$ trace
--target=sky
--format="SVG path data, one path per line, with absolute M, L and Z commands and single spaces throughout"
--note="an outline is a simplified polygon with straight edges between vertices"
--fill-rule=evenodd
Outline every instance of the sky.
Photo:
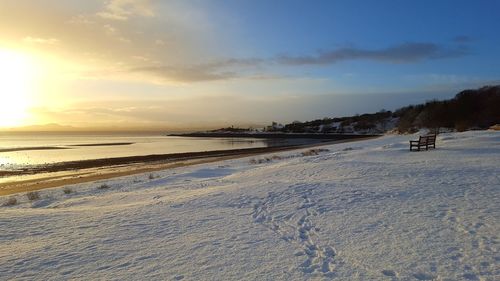
M 378 1 L 218 0 L 111 0 L 107 1 L 93 0 L 1 0 L 0 5 L 0 128 L 5 128 L 53 123 L 79 128 L 142 129 L 146 128 L 175 129 L 203 128 L 227 126 L 258 126 L 276 121 L 284 123 L 389 110 L 434 99 L 450 99 L 460 90 L 500 83 L 500 37 L 498 33 L 500 26 L 500 1 L 492 0 L 472 1 L 394 1 L 382 0 Z

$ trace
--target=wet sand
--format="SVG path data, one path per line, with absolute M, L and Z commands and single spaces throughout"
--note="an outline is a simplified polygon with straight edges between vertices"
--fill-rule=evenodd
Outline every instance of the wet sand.
M 71 149 L 71 147 L 80 147 L 101 146 L 117 146 L 130 145 L 134 143 L 132 142 L 115 142 L 113 143 L 103 143 L 81 144 L 68 145 L 56 146 L 47 146 L 25 147 L 20 147 L 6 148 L 0 149 L 0 153 L 3 152 L 14 152 L 20 151 L 41 150 L 52 150 L 67 149 Z
M 0 196 L 61 186 L 82 183 L 111 178 L 151 172 L 173 168 L 238 158 L 262 154 L 326 145 L 337 143 L 361 140 L 360 139 L 341 140 L 296 146 L 255 148 L 215 151 L 153 155 L 86 160 L 42 165 L 15 171 L 0 171 L 0 192 Z
M 55 147 L 57 146 L 51 147 L 48 146 L 44 147 L 28 147 L 14 148 L 10 148 L 0 149 L 0 152 L 12 152 L 21 151 L 38 150 L 52 150 L 65 149 L 69 149 L 66 147 Z
M 135 144 L 132 142 L 116 142 L 114 143 L 98 143 L 88 144 L 84 144 L 68 145 L 71 146 L 80 147 L 97 146 L 119 146 Z

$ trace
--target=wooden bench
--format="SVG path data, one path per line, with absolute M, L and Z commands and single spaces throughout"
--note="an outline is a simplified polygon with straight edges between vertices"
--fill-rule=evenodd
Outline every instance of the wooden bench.
M 422 147 L 423 149 L 425 146 L 425 150 L 427 150 L 430 148 L 435 148 L 436 135 L 434 134 L 430 134 L 432 135 L 420 136 L 418 141 L 416 141 L 410 140 L 410 151 L 420 151 Z M 416 148 L 416 150 L 412 149 L 415 148 Z

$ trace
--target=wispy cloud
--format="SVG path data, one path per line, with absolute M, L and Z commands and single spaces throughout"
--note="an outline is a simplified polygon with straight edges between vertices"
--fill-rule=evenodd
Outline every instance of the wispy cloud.
M 63 1 L 61 9 L 55 10 L 39 1 L 24 1 L 4 0 L 0 6 L 2 11 L 10 11 L 3 14 L 0 29 L 0 41 L 22 41 L 24 48 L 40 50 L 46 48 L 50 53 L 56 44 L 58 53 L 65 61 L 83 65 L 84 72 L 81 67 L 74 67 L 83 79 L 109 77 L 120 79 L 138 78 L 148 82 L 197 82 L 221 80 L 258 80 L 275 79 L 302 73 L 300 66 L 326 66 L 335 67 L 336 63 L 357 60 L 389 64 L 394 63 L 418 63 L 424 61 L 461 57 L 469 54 L 470 38 L 461 34 L 441 44 L 436 42 L 414 42 L 383 46 L 379 48 L 364 46 L 333 48 L 326 46 L 316 46 L 327 48 L 319 52 L 304 50 L 300 53 L 291 53 L 286 49 L 266 49 L 264 53 L 273 52 L 268 55 L 252 57 L 238 56 L 234 54 L 255 54 L 252 46 L 246 46 L 241 51 L 233 47 L 221 30 L 220 26 L 212 25 L 211 12 L 199 5 L 186 1 L 126 0 L 86 1 L 81 10 L 71 10 L 72 4 Z M 23 18 L 29 18 L 29 21 L 18 21 Z
M 118 20 L 122 21 L 127 20 L 131 17 L 137 16 L 150 17 L 155 16 L 149 0 L 110 0 L 106 5 L 104 10 L 97 13 L 99 17 L 112 20 Z
M 215 67 L 208 65 L 194 65 L 192 66 L 151 66 L 137 67 L 129 69 L 130 72 L 134 72 L 147 73 L 152 74 L 166 81 L 191 82 L 211 81 L 218 80 L 224 80 L 234 78 L 239 75 L 235 72 L 221 70 Z
M 318 52 L 317 54 L 298 56 L 282 55 L 266 58 L 228 58 L 208 63 L 204 63 L 189 65 L 165 65 L 161 66 L 157 65 L 150 66 L 136 67 L 129 70 L 132 72 L 147 72 L 161 77 L 167 80 L 175 80 L 185 82 L 190 82 L 220 80 L 231 79 L 241 77 L 252 79 L 252 77 L 268 78 L 269 77 L 276 77 L 276 75 L 265 73 L 268 68 L 272 66 L 293 66 L 297 67 L 311 65 L 323 66 L 335 64 L 342 61 L 361 60 L 370 60 L 385 63 L 415 63 L 426 60 L 436 60 L 440 59 L 461 57 L 467 55 L 469 51 L 468 47 L 461 45 L 448 47 L 432 43 L 405 43 L 381 49 L 343 48 L 334 50 Z M 254 70 L 259 73 L 249 73 L 248 70 Z
M 27 36 L 23 38 L 23 42 L 31 44 L 43 44 L 52 45 L 56 44 L 60 42 L 58 39 L 54 38 L 43 38 Z
M 447 58 L 460 57 L 468 54 L 468 48 L 457 46 L 451 47 L 447 47 L 432 43 L 404 43 L 402 44 L 381 49 L 365 49 L 352 47 L 348 48 L 343 48 L 327 51 L 322 51 L 312 55 L 296 56 L 282 55 L 277 58 L 278 63 L 289 65 L 329 65 L 337 63 L 341 61 L 356 60 L 370 60 L 394 63 L 410 63 L 425 60 L 431 60 Z
M 195 82 L 221 80 L 233 79 L 242 76 L 242 72 L 246 68 L 254 68 L 266 62 L 264 59 L 252 58 L 241 59 L 237 58 L 231 58 L 212 62 L 189 65 L 155 65 L 136 67 L 129 69 L 130 72 L 137 72 L 150 73 L 169 81 L 190 82 Z M 259 75 L 260 77 L 264 75 Z

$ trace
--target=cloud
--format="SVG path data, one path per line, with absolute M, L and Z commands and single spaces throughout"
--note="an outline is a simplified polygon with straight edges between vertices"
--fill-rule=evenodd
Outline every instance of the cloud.
M 187 65 L 154 65 L 138 67 L 135 67 L 128 70 L 130 72 L 136 72 L 149 73 L 168 81 L 191 82 L 211 81 L 218 80 L 224 80 L 236 78 L 242 76 L 245 69 L 257 67 L 265 62 L 265 59 L 251 58 L 242 59 L 236 58 L 230 58 L 212 62 L 199 64 Z M 142 56 L 135 56 L 136 60 L 142 58 Z M 258 75 L 258 77 L 262 77 L 265 75 Z
M 165 44 L 165 42 L 163 40 L 159 39 L 158 39 L 154 41 L 155 44 L 159 46 L 164 46 Z
M 351 47 L 327 51 L 323 51 L 313 55 L 297 56 L 282 55 L 277 58 L 277 62 L 286 65 L 328 65 L 337 63 L 341 61 L 354 60 L 370 60 L 394 63 L 410 63 L 425 60 L 431 60 L 447 58 L 460 57 L 466 55 L 469 51 L 464 47 L 457 47 L 449 48 L 432 43 L 405 43 L 398 45 L 389 47 L 382 49 L 364 49 Z
M 119 42 L 126 43 L 131 43 L 132 41 L 132 40 L 124 36 L 122 36 L 120 31 L 115 28 L 115 27 L 108 24 L 104 24 L 103 27 L 105 34 L 111 38 L 118 40 Z
M 90 16 L 84 15 L 75 15 L 77 16 L 72 16 L 68 21 L 69 24 L 84 25 L 92 25 L 96 23 L 88 17 Z
M 150 17 L 155 16 L 149 0 L 110 0 L 106 5 L 104 10 L 97 13 L 96 15 L 102 18 L 113 20 L 118 20 L 123 21 L 127 20 L 131 17 L 138 16 L 146 17 Z
M 25 42 L 31 44 L 41 44 L 54 45 L 60 42 L 59 41 L 59 40 L 55 38 L 41 38 L 28 36 L 23 38 L 23 42 Z
M 133 56 L 131 57 L 135 60 L 147 62 L 151 60 L 147 57 L 138 55 L 137 56 Z
M 470 52 L 466 46 L 459 46 L 447 47 L 432 43 L 404 43 L 402 44 L 380 49 L 344 48 L 328 51 L 323 51 L 313 55 L 298 56 L 280 55 L 268 58 L 230 58 L 222 59 L 208 63 L 178 66 L 178 65 L 161 66 L 155 65 L 151 66 L 137 67 L 130 69 L 131 72 L 145 72 L 154 74 L 168 80 L 175 80 L 185 82 L 207 81 L 231 79 L 241 77 L 251 79 L 255 77 L 259 77 L 259 79 L 273 79 L 277 75 L 266 73 L 266 67 L 280 65 L 297 67 L 311 65 L 332 65 L 341 61 L 360 60 L 370 60 L 387 63 L 415 63 L 419 61 L 461 57 L 466 55 Z M 259 73 L 249 73 L 248 70 L 257 70 Z
M 53 52 L 53 47 L 57 44 L 57 53 L 52 53 L 61 60 L 74 65 L 74 74 L 83 78 L 101 78 L 121 79 L 138 78 L 146 82 L 162 83 L 177 82 L 198 82 L 222 80 L 266 80 L 292 76 L 297 73 L 303 73 L 301 66 L 330 66 L 342 61 L 361 60 L 375 61 L 381 63 L 413 63 L 422 61 L 465 56 L 468 52 L 465 36 L 459 36 L 446 45 L 422 42 L 391 45 L 376 49 L 367 46 L 330 49 L 319 52 L 309 51 L 296 55 L 289 53 L 287 49 L 277 50 L 285 55 L 270 54 L 258 57 L 240 57 L 233 54 L 255 53 L 250 50 L 254 46 L 245 46 L 240 50 L 227 41 L 226 34 L 212 22 L 211 11 L 190 1 L 115 0 L 105 1 L 85 1 L 78 10 L 74 10 L 73 4 L 63 1 L 59 10 L 37 1 L 25 1 L 18 5 L 18 0 L 1 1 L 0 11 L 10 11 L 2 14 L 2 25 L 0 25 L 0 42 L 24 43 L 22 48 L 40 50 L 47 47 L 47 52 Z M 27 17 L 30 21 L 19 21 Z M 5 6 L 6 1 L 11 4 Z
M 211 81 L 218 80 L 224 80 L 237 77 L 237 73 L 230 71 L 224 71 L 212 66 L 208 65 L 194 65 L 192 66 L 151 66 L 137 67 L 129 69 L 129 72 L 134 72 L 147 73 L 152 74 L 166 81 L 191 82 Z
M 111 34 L 117 33 L 116 32 L 116 28 L 108 24 L 104 25 L 103 27 L 106 33 Z

